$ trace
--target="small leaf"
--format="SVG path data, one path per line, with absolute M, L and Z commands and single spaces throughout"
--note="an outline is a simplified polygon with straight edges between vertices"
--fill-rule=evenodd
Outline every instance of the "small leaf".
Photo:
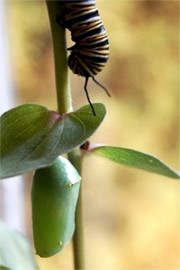
M 51 165 L 58 156 L 68 152 L 85 142 L 95 131 L 102 121 L 105 115 L 105 107 L 101 104 L 93 104 L 97 114 L 96 118 L 93 114 L 89 105 L 85 106 L 74 112 L 64 115 L 60 115 L 53 111 L 49 111 L 45 106 L 34 104 L 26 104 L 15 108 L 3 114 L 0 119 L 0 128 L 1 132 L 0 143 L 1 163 L 0 174 L 0 178 L 5 178 L 25 173 L 31 170 Z
M 68 160 L 60 156 L 53 165 L 49 167 L 37 170 L 35 173 L 33 180 L 32 193 L 32 208 L 33 230 L 34 240 L 36 252 L 40 257 L 48 257 L 53 255 L 60 251 L 71 239 L 74 232 L 75 226 L 74 222 L 76 205 L 78 197 L 80 184 L 80 176 Z
M 30 245 L 24 236 L 18 232 L 8 227 L 5 223 L 1 222 L 0 223 L 0 269 L 15 270 L 25 269 L 28 270 L 37 270 L 38 268 L 35 261 L 34 255 L 32 249 Z
M 180 177 L 180 173 L 172 169 L 167 165 L 159 159 L 151 155 L 130 149 L 117 147 L 107 146 L 97 146 L 92 148 L 90 151 L 94 153 L 104 157 L 118 163 L 135 168 L 136 168 L 151 172 L 166 176 L 171 178 L 175 178 L 179 179 Z

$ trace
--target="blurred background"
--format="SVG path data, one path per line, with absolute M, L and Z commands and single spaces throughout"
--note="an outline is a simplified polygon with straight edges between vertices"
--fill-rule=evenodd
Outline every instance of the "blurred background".
M 156 155 L 174 168 L 178 170 L 179 154 L 179 115 L 178 111 L 179 105 L 178 89 L 179 85 L 179 1 L 97 0 L 97 5 L 109 37 L 110 45 L 110 58 L 106 67 L 96 78 L 108 89 L 112 96 L 108 98 L 98 86 L 91 82 L 88 87 L 92 102 L 103 102 L 107 109 L 107 115 L 102 125 L 90 141 L 130 148 Z M 179 185 L 178 181 L 118 165 L 99 157 L 89 156 L 84 159 L 83 181 L 85 241 L 88 269 L 104 269 L 175 270 L 180 268 L 180 224 Z M 25 103 L 38 103 L 43 104 L 56 111 L 56 104 L 52 44 L 46 5 L 44 1 L 18 1 L 14 0 L 9 2 L 7 7 L 10 60 L 17 105 Z M 44 270 L 73 269 L 72 247 L 70 243 L 62 252 L 50 258 L 44 259 L 37 257 L 39 267 Z M 25 232 L 32 242 L 31 213 L 31 204 L 30 197 L 32 172 L 24 177 L 23 185 L 25 205 Z M 75 75 L 70 72 L 74 110 L 87 103 L 83 89 L 84 79 Z M 70 36 L 68 32 L 68 44 L 71 45 Z

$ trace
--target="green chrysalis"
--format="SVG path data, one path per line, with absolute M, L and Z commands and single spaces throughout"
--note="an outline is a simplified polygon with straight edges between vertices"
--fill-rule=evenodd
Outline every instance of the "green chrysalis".
M 32 189 L 32 209 L 33 231 L 35 249 L 37 254 L 42 257 L 48 257 L 53 255 L 60 251 L 71 239 L 73 235 L 75 227 L 75 211 L 79 192 L 80 182 L 80 177 L 78 173 L 68 160 L 62 157 L 59 157 L 54 164 L 48 167 L 37 170 L 34 175 Z

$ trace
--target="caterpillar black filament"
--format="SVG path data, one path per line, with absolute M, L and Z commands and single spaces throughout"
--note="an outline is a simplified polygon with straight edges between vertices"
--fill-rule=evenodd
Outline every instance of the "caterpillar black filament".
M 103 86 L 95 79 L 95 75 L 97 75 L 105 66 L 108 60 L 109 56 L 109 43 L 107 35 L 104 27 L 99 15 L 95 0 L 76 0 L 72 1 L 60 1 L 63 5 L 63 16 L 58 18 L 59 23 L 64 27 L 70 30 L 72 40 L 76 44 L 69 48 L 70 54 L 68 60 L 68 64 L 71 70 L 76 74 L 85 77 L 85 81 L 84 88 L 88 101 L 92 109 L 93 114 L 96 115 L 95 111 L 91 102 L 89 96 L 87 88 L 88 79 L 91 77 L 95 83 L 104 89 L 106 93 L 110 96 L 110 95 L 104 86 Z

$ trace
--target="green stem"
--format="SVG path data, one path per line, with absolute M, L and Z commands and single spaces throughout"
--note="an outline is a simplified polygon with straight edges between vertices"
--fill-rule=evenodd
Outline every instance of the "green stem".
M 72 111 L 72 105 L 70 88 L 70 84 L 68 68 L 67 53 L 66 39 L 65 30 L 58 22 L 57 24 L 57 15 L 61 15 L 62 9 L 62 4 L 59 4 L 55 1 L 49 1 L 47 0 L 47 4 L 49 16 L 52 35 L 53 43 L 54 55 L 55 73 L 56 89 L 57 99 L 58 111 L 60 114 L 65 113 Z
M 56 91 L 57 95 L 57 99 L 58 111 L 60 114 L 65 113 L 72 111 L 72 104 L 70 88 L 69 76 L 68 72 L 67 49 L 66 43 L 65 30 L 57 22 L 57 9 L 58 11 L 58 15 L 61 15 L 62 9 L 62 4 L 58 4 L 54 1 L 47 1 L 47 6 L 49 15 L 50 23 L 52 34 L 54 54 L 55 71 Z M 77 270 L 81 269 L 81 270 L 85 269 L 84 255 L 83 238 L 83 228 L 82 205 L 82 187 L 81 185 L 79 197 L 77 205 L 76 214 L 75 220 L 76 228 L 74 235 L 73 243 L 74 251 L 74 266 Z M 68 158 L 80 174 L 81 176 L 82 157 L 79 149 L 75 149 L 68 154 Z
M 75 221 L 76 227 L 73 239 L 74 262 L 75 269 L 80 270 L 81 270 L 85 269 L 85 265 L 84 246 L 84 239 L 83 234 L 84 236 L 83 229 L 83 222 L 82 195 L 82 182 L 81 184 L 78 201 L 76 210 Z M 75 150 L 69 153 L 68 156 L 69 159 L 81 176 L 82 156 L 79 149 L 75 149 Z

